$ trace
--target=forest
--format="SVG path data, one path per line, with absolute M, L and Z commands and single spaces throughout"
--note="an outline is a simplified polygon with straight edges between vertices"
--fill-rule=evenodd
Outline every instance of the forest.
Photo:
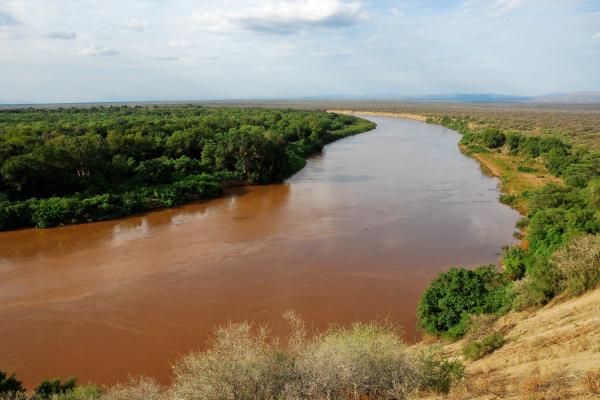
M 372 129 L 376 124 L 356 117 L 323 112 L 285 109 L 233 108 L 213 108 L 189 105 L 174 107 L 112 106 L 108 107 L 37 109 L 0 109 L 0 230 L 32 226 L 40 228 L 112 219 L 161 207 L 172 207 L 188 201 L 219 196 L 224 191 L 219 181 L 235 179 L 257 185 L 280 181 L 303 167 L 309 154 L 322 149 L 324 145 L 343 137 Z

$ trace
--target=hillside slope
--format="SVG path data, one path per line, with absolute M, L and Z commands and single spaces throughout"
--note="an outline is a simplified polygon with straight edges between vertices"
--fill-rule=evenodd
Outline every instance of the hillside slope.
M 431 398 L 470 399 L 556 399 L 600 398 L 600 287 L 580 297 L 568 300 L 557 298 L 544 307 L 536 310 L 532 309 L 519 313 L 512 312 L 496 321 L 489 331 L 500 332 L 506 340 L 506 344 L 498 350 L 475 361 L 466 361 L 468 377 L 448 396 Z M 443 346 L 447 354 L 462 357 L 461 352 L 468 339 L 464 339 L 457 342 Z M 426 338 L 425 342 L 432 342 L 431 338 Z

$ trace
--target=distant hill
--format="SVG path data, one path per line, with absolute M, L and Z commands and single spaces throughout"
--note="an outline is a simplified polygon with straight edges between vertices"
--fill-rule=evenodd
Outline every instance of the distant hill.
M 566 102 L 600 102 L 600 92 L 588 92 L 580 91 L 578 92 L 567 93 L 553 94 L 547 95 L 534 97 L 533 100 L 538 101 Z

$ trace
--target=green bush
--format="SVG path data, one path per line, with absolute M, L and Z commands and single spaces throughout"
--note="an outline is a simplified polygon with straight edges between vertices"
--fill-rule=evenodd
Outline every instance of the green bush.
M 0 395 L 11 396 L 26 391 L 22 386 L 22 382 L 15 380 L 15 373 L 7 377 L 7 372 L 0 370 Z
M 482 154 L 489 153 L 491 152 L 487 149 L 479 145 L 470 145 L 468 146 L 467 147 L 467 154 L 479 153 Z
M 527 173 L 533 173 L 539 171 L 535 168 L 533 168 L 521 165 L 517 167 L 517 171 Z
M 502 304 L 502 291 L 494 288 L 492 283 L 486 281 L 481 274 L 461 268 L 451 267 L 449 271 L 440 273 L 432 280 L 420 299 L 417 314 L 419 321 L 419 329 L 428 334 L 441 334 L 448 337 L 455 338 L 465 334 L 468 329 L 468 314 L 494 313 L 499 311 Z
M 439 345 L 432 345 L 420 351 L 418 357 L 422 364 L 424 383 L 424 387 L 428 389 L 444 393 L 449 392 L 452 386 L 463 379 L 465 376 L 465 365 L 456 358 L 449 359 L 445 356 L 443 348 Z
M 35 396 L 40 399 L 50 399 L 54 395 L 58 395 L 66 393 L 75 389 L 77 380 L 75 377 L 71 376 L 66 381 L 63 385 L 60 379 L 56 378 L 51 381 L 43 380 L 40 384 L 35 390 Z
M 499 199 L 500 202 L 506 204 L 512 204 L 515 202 L 516 198 L 516 196 L 514 195 L 501 195 Z
M 500 147 L 504 144 L 506 140 L 506 136 L 501 132 L 496 129 L 488 129 L 483 132 L 482 137 L 484 145 L 489 148 L 496 148 Z
M 518 228 L 524 229 L 524 228 L 528 226 L 529 222 L 530 221 L 526 218 L 520 218 L 517 222 L 515 226 Z
M 53 395 L 49 397 L 49 400 L 99 400 L 101 399 L 110 400 L 111 397 L 103 396 L 103 391 L 94 385 L 90 384 L 87 385 L 73 388 L 62 393 L 53 394 Z M 145 396 L 144 400 L 146 399 L 151 400 Z
M 486 354 L 490 353 L 504 345 L 505 341 L 503 337 L 500 333 L 496 332 L 489 335 L 484 338 L 480 341 L 471 341 L 466 344 L 462 349 L 462 353 L 465 359 L 469 359 L 474 360 Z
M 517 133 L 510 133 L 510 132 L 506 134 L 506 144 L 510 147 L 511 151 L 517 150 L 524 138 L 521 134 Z
M 501 262 L 507 275 L 513 279 L 517 279 L 523 277 L 525 273 L 526 269 L 526 265 L 528 254 L 521 247 L 515 246 L 507 249 L 502 255 Z

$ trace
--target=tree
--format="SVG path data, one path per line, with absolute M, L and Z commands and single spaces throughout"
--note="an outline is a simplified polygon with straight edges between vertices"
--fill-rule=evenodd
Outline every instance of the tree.
M 444 334 L 454 338 L 464 333 L 459 326 L 461 320 L 465 319 L 466 313 L 479 314 L 485 311 L 487 291 L 485 285 L 486 283 L 480 274 L 461 268 L 451 267 L 449 271 L 440 273 L 437 277 L 432 279 L 429 286 L 425 291 L 420 299 L 417 314 L 419 321 L 419 328 L 426 333 L 433 334 Z
M 0 395 L 12 395 L 26 391 L 22 386 L 22 382 L 15 380 L 15 372 L 9 377 L 7 379 L 7 372 L 0 371 Z
M 47 399 L 52 397 L 53 395 L 62 394 L 72 390 L 76 388 L 76 382 L 79 380 L 72 376 L 67 379 L 67 381 L 62 385 L 60 379 L 56 378 L 51 381 L 43 380 L 40 384 L 35 390 L 35 394 L 38 398 L 43 399 Z

